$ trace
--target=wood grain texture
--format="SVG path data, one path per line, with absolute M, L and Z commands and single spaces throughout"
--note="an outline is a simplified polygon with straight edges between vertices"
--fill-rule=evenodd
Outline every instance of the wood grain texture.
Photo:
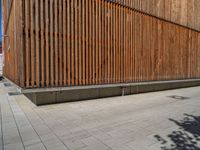
M 112 2 L 118 3 L 123 5 L 140 11 L 145 13 L 150 14 L 157 17 L 171 21 L 175 23 L 183 25 L 196 30 L 200 31 L 200 1 L 198 0 L 132 0 L 132 3 L 130 3 L 130 0 L 117 0 Z M 108 1 L 110 0 L 105 0 Z
M 174 22 L 182 24 L 189 23 L 185 20 L 190 19 L 196 25 L 190 28 L 194 28 L 197 24 L 193 19 L 199 15 L 191 16 L 194 14 L 183 12 L 189 7 L 195 10 L 199 4 L 194 1 L 195 5 L 189 4 L 184 0 L 180 5 L 178 1 L 170 1 L 154 0 L 152 4 L 150 1 L 122 1 L 124 5 L 104 0 L 77 0 L 73 1 L 65 0 L 45 0 L 41 1 L 37 0 L 23 0 L 18 4 L 16 0 L 13 0 L 13 5 L 11 11 L 6 34 L 8 37 L 4 38 L 5 52 L 5 60 L 4 75 L 20 86 L 28 88 L 43 87 L 68 86 L 93 85 L 123 83 L 160 80 L 191 79 L 200 77 L 200 34 L 198 31 L 173 23 Z M 146 14 L 123 5 L 131 6 L 162 18 L 164 15 L 165 20 Z M 170 12 L 162 12 L 161 9 L 170 9 Z M 160 8 L 155 11 L 152 7 Z M 181 18 L 182 14 L 186 18 Z

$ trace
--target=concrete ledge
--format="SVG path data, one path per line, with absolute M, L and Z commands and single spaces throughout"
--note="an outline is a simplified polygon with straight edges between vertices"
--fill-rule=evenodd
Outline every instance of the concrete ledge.
M 108 97 L 121 96 L 147 92 L 160 91 L 164 90 L 182 88 L 187 87 L 200 86 L 200 79 L 192 79 L 188 80 L 182 80 L 164 81 L 142 82 L 137 83 L 121 84 L 98 85 L 94 86 L 85 86 L 67 87 L 49 88 L 27 89 L 20 89 L 21 93 L 25 94 L 30 100 L 37 105 L 51 104 L 56 103 L 75 101 L 81 100 L 85 100 L 101 98 Z

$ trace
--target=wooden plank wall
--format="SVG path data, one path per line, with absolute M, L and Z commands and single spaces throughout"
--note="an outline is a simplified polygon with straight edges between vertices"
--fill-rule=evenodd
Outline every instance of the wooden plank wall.
M 4 22 L 3 20 L 4 30 L 4 35 L 3 42 L 4 42 L 3 46 L 4 50 L 4 63 L 5 67 L 3 69 L 3 74 L 8 78 L 17 84 L 23 86 L 24 81 L 24 77 L 22 73 L 23 71 L 24 66 L 23 55 L 23 46 L 22 17 L 22 0 L 3 0 L 3 16 Z
M 43 87 L 70 86 L 109 84 L 161 80 L 170 80 L 196 78 L 200 78 L 200 36 L 199 32 L 147 15 L 115 3 L 102 0 L 75 0 L 71 1 L 67 0 L 24 0 L 22 5 L 24 12 L 22 19 L 24 20 L 23 49 L 21 49 L 23 61 L 21 65 L 22 68 L 19 74 L 23 77 L 19 85 L 26 88 Z M 4 66 L 7 70 L 5 73 L 6 77 L 12 74 L 11 68 L 15 63 Z M 128 4 L 133 6 L 133 1 L 130 0 Z M 9 31 L 12 33 L 12 27 Z
M 198 0 L 114 0 L 114 2 L 119 3 L 123 5 L 128 6 L 135 9 L 152 15 L 158 17 L 180 24 L 184 26 L 186 26 L 196 30 L 200 31 L 200 1 Z
M 3 14 L 3 18 L 4 24 L 3 22 L 4 28 L 5 30 L 8 25 L 8 23 L 10 16 L 10 15 L 12 8 L 13 4 L 12 6 L 13 2 L 12 4 L 13 0 L 2 0 Z

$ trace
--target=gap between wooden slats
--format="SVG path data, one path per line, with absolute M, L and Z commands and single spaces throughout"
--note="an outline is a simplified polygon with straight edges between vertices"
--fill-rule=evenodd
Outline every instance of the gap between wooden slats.
M 176 79 L 195 78 L 199 77 L 198 71 L 195 71 L 199 64 L 197 57 L 199 53 L 199 34 L 189 29 L 152 17 L 106 1 L 100 0 L 93 0 L 85 1 L 77 0 L 73 1 L 55 0 L 45 0 L 43 1 L 35 0 L 26 1 L 24 7 L 25 13 L 25 58 L 26 76 L 25 81 L 26 87 L 70 86 L 103 84 L 114 83 L 123 83 L 156 80 L 165 80 Z M 133 1 L 126 1 L 126 5 L 133 5 Z M 13 74 L 17 74 L 18 70 L 14 68 Z M 144 5 L 138 2 L 139 7 Z M 146 6 L 141 9 L 148 9 Z

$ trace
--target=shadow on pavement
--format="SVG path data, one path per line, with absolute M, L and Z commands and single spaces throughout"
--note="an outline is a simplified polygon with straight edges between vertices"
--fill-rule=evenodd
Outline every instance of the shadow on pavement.
M 196 116 L 185 114 L 184 113 L 184 117 L 182 120 L 178 121 L 173 119 L 168 119 L 173 122 L 178 126 L 180 127 L 180 130 L 178 131 L 172 131 L 172 133 L 168 134 L 166 139 L 158 135 L 155 135 L 155 137 L 159 142 L 162 146 L 161 147 L 162 150 L 200 150 L 200 116 Z
M 0 74 L 0 81 L 2 81 L 4 79 Z

